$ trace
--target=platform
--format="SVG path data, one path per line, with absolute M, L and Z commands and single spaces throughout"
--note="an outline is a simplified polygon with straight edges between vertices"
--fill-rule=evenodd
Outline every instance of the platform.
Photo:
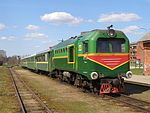
M 128 79 L 125 79 L 125 82 L 128 83 L 137 84 L 146 86 L 150 86 L 150 76 L 137 75 L 133 75 L 132 78 Z

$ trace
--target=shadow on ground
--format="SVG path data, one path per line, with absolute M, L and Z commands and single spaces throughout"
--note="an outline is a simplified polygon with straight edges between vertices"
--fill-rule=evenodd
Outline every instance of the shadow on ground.
M 149 90 L 150 92 L 150 87 L 146 86 L 138 85 L 127 83 L 125 83 L 125 86 L 126 90 L 125 94 L 130 95 L 135 94 L 139 94 L 145 92 Z

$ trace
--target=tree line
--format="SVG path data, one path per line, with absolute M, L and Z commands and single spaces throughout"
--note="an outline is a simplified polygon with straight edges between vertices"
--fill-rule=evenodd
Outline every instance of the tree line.
M 0 56 L 0 66 L 3 65 L 19 65 L 20 63 L 20 56 L 17 56 L 5 57 Z

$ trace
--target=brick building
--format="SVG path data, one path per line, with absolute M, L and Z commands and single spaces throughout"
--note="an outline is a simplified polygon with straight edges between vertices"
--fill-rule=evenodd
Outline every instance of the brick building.
M 143 64 L 144 72 L 143 74 L 146 75 L 150 75 L 150 32 L 147 33 L 147 34 L 140 39 L 137 45 L 137 57 L 135 58 L 139 59 L 142 64 Z
M 137 55 L 137 43 L 130 43 L 130 61 L 131 63 L 135 63 Z

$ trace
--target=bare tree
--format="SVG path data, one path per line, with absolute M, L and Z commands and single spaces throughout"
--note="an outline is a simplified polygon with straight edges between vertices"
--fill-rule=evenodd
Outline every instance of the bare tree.
M 19 65 L 20 63 L 20 56 L 11 56 L 13 57 L 8 57 L 7 59 L 7 63 L 11 65 Z

